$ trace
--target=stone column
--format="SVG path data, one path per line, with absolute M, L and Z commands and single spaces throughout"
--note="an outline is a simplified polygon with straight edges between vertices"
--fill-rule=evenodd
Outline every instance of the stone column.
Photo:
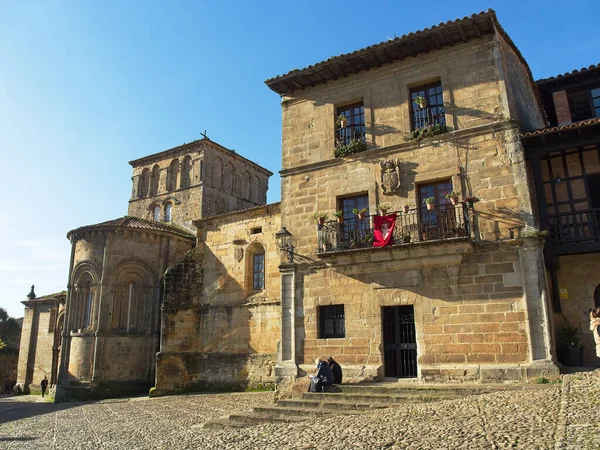
M 68 277 L 67 294 L 65 304 L 64 323 L 62 332 L 63 336 L 60 357 L 59 370 L 55 398 L 55 402 L 65 401 L 66 396 L 66 386 L 68 382 L 68 368 L 71 338 L 70 336 L 72 308 L 73 297 L 72 278 L 75 254 L 75 247 L 77 243 L 77 238 L 72 237 L 71 242 L 71 252 Z
M 279 266 L 281 281 L 281 289 L 280 293 L 281 303 L 281 338 L 278 348 L 278 360 L 275 369 L 276 382 L 280 382 L 285 378 L 295 379 L 298 374 L 296 340 L 296 322 L 295 318 L 296 302 L 296 274 L 297 266 L 293 263 L 286 263 Z
M 543 239 L 537 238 L 525 238 L 519 249 L 519 256 L 522 278 L 527 321 L 529 327 L 528 334 L 528 339 L 530 359 L 530 366 L 526 369 L 528 378 L 544 376 L 559 376 L 559 371 L 553 360 L 550 330 L 550 320 L 547 293 L 545 287 L 545 268 L 543 256 Z
M 95 384 L 98 380 L 98 361 L 102 352 L 102 346 L 99 342 L 104 331 L 105 327 L 103 321 L 104 317 L 103 312 L 103 298 L 106 294 L 106 277 L 107 257 L 109 250 L 110 241 L 109 232 L 104 232 L 104 244 L 102 266 L 102 271 L 100 275 L 100 284 L 98 292 L 98 302 L 96 320 L 93 364 L 91 380 Z

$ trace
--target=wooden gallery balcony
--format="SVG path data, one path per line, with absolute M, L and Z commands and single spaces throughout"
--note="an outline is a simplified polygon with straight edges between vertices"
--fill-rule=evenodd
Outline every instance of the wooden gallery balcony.
M 596 252 L 600 251 L 600 208 L 589 209 L 548 215 L 548 226 L 549 236 L 557 254 L 583 253 Z
M 440 242 L 469 239 L 471 232 L 471 222 L 468 208 L 460 203 L 456 205 L 436 205 L 431 211 L 424 207 L 418 210 L 400 211 L 389 213 L 385 217 L 396 219 L 392 223 L 392 237 L 386 246 L 378 247 L 374 232 L 377 227 L 375 223 L 377 216 L 367 215 L 362 218 L 355 216 L 351 218 L 345 218 L 342 222 L 334 221 L 328 221 L 318 227 L 318 243 L 317 254 L 324 256 L 328 254 L 368 248 L 373 249 L 383 249 L 387 247 L 406 247 L 416 244 L 427 242 Z M 385 225 L 382 231 L 384 236 L 389 232 Z

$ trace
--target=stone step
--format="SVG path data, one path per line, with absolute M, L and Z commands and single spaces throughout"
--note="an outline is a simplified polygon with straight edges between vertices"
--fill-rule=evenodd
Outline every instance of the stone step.
M 301 395 L 301 399 L 323 399 L 326 401 L 333 399 L 349 402 L 364 403 L 393 403 L 416 402 L 424 402 L 442 400 L 463 398 L 467 395 L 472 395 L 473 393 L 432 392 L 407 392 L 405 393 L 382 394 L 376 393 L 364 393 L 359 394 L 349 393 L 305 393 Z
M 283 416 L 279 415 L 261 414 L 254 412 L 248 412 L 244 413 L 240 413 L 229 415 L 229 421 L 235 423 L 246 425 L 250 425 L 260 423 L 292 423 L 301 422 L 309 419 L 309 416 L 301 416 L 287 415 Z
M 318 410 L 329 410 L 338 411 L 359 410 L 363 411 L 373 409 L 381 409 L 390 407 L 391 403 L 383 404 L 358 402 L 350 400 L 346 401 L 340 400 L 334 401 L 327 398 L 315 399 L 309 399 L 296 398 L 292 399 L 280 400 L 277 405 L 288 408 L 306 408 Z
M 470 385 L 466 386 L 462 385 L 451 386 L 411 385 L 402 385 L 395 383 L 384 384 L 380 383 L 376 384 L 351 384 L 338 386 L 342 393 L 351 394 L 374 394 L 397 395 L 403 395 L 429 393 L 460 395 L 467 395 L 484 393 L 502 389 L 498 386 Z
M 302 407 L 295 408 L 279 406 L 273 406 L 271 407 L 255 407 L 252 411 L 259 414 L 277 416 L 287 416 L 308 417 L 320 415 L 332 415 L 336 413 L 333 411 L 328 411 L 320 409 L 314 409 Z M 349 413 L 353 413 L 351 410 Z

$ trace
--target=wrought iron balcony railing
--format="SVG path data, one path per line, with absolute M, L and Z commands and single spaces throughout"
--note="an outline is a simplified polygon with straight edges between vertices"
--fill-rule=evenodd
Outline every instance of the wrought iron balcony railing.
M 399 246 L 428 241 L 440 241 L 459 238 L 464 238 L 470 236 L 470 223 L 468 211 L 463 204 L 453 205 L 438 205 L 432 210 L 428 210 L 424 207 L 418 210 L 412 210 L 407 213 L 401 212 L 396 212 L 396 218 L 391 245 Z M 373 216 L 365 216 L 362 220 L 355 217 L 346 219 L 341 223 L 334 221 L 330 221 L 318 226 L 318 248 L 317 253 L 321 254 L 353 249 L 373 247 Z
M 570 244 L 582 242 L 596 241 L 600 241 L 600 208 L 594 208 L 585 210 L 568 212 L 550 215 L 548 218 L 548 227 L 550 238 L 555 244 Z

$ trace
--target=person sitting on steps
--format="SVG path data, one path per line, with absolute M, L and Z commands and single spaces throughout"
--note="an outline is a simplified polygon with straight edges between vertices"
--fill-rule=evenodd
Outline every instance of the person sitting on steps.
M 329 356 L 327 359 L 328 364 L 333 374 L 334 378 L 334 384 L 342 384 L 342 369 L 340 365 L 334 360 L 332 356 Z
M 329 367 L 328 363 L 319 357 L 315 362 L 317 367 L 317 371 L 315 375 L 309 375 L 310 383 L 309 392 L 324 392 L 326 386 L 332 385 L 334 382 L 334 377 L 332 372 Z

